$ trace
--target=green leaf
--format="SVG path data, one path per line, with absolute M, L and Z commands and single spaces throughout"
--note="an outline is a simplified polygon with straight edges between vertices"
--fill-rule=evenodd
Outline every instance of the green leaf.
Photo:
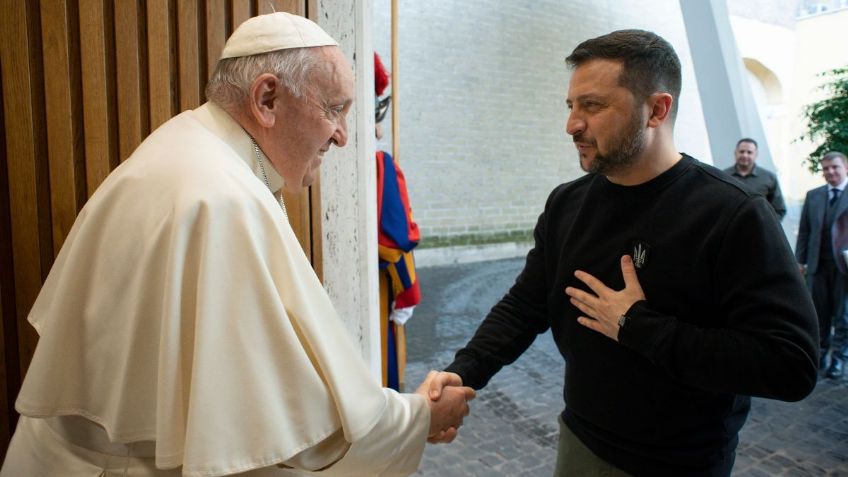
M 807 105 L 803 108 L 802 116 L 807 125 L 807 130 L 794 141 L 808 140 L 817 145 L 810 155 L 803 160 L 810 171 L 815 173 L 820 171 L 820 158 L 829 151 L 838 151 L 848 154 L 848 65 L 823 72 L 816 75 L 828 80 L 817 88 L 826 94 L 827 98 Z

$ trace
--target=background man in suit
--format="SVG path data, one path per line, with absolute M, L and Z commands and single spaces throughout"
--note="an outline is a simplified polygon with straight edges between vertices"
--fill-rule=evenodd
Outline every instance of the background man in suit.
M 758 153 L 758 144 L 753 138 L 743 138 L 738 141 L 734 152 L 736 164 L 723 170 L 750 188 L 755 192 L 765 197 L 782 221 L 786 213 L 786 207 L 776 175 L 772 172 L 756 165 L 756 160 Z
M 847 155 L 834 151 L 825 154 L 821 161 L 822 172 L 827 184 L 809 191 L 806 196 L 800 221 L 795 253 L 801 272 L 809 277 L 808 282 L 819 320 L 821 353 L 819 366 L 829 378 L 838 378 L 843 375 L 844 362 L 848 355 L 848 319 L 845 306 L 848 269 L 842 251 L 848 249 L 848 202 L 843 193 L 848 182 L 846 174 Z M 833 352 L 828 365 L 828 353 L 832 348 Z

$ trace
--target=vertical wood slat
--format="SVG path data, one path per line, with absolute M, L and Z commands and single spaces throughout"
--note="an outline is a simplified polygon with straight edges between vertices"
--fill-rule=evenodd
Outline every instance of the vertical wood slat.
M 4 459 L 5 455 L 5 450 L 8 446 L 11 436 L 11 415 L 9 405 L 9 401 L 14 399 L 9 393 L 9 377 L 7 371 L 6 348 L 6 338 L 7 334 L 5 327 L 4 313 L 2 307 L 0 307 L 0 324 L 4 325 L 0 327 L 0 460 Z M 0 296 L 2 296 L 4 288 L 2 282 L 0 282 Z
M 318 278 L 323 284 L 323 251 L 322 242 L 323 238 L 322 231 L 322 220 L 320 178 L 317 178 L 315 182 L 309 189 L 309 198 L 310 228 L 304 232 L 309 233 L 310 249 L 311 253 L 310 260 Z
M 181 0 L 177 2 L 177 12 L 179 79 L 180 101 L 179 100 L 180 111 L 197 108 L 200 104 L 201 92 L 200 86 L 201 82 L 198 21 L 198 5 L 197 0 Z
M 252 2 L 244 0 L 227 0 L 231 8 L 231 24 L 226 36 L 228 37 L 239 25 L 254 15 L 252 7 L 253 7 Z
M 13 258 L 12 271 L 14 278 L 15 318 L 18 331 L 18 337 L 8 337 L 8 342 L 16 338 L 20 360 L 17 364 L 21 375 L 25 374 L 37 342 L 37 334 L 26 318 L 52 262 L 53 255 L 47 158 L 43 96 L 43 77 L 38 8 L 33 3 L 3 0 L 0 4 L 0 29 L 3 33 L 3 39 L 0 43 L 0 59 L 2 63 L 4 108 L 11 234 L 11 245 Z
M 147 122 L 146 96 L 143 90 L 141 57 L 142 49 L 140 42 L 139 19 L 142 13 L 137 0 L 128 0 L 121 3 L 121 8 L 116 8 L 114 14 L 115 26 L 118 109 L 119 156 L 121 161 L 126 160 L 139 144 L 145 135 Z
M 0 460 L 3 460 L 14 426 L 14 401 L 20 385 L 20 373 L 18 366 L 17 328 L 14 304 L 11 243 L 11 230 L 9 218 L 9 208 L 6 146 L 3 89 L 2 65 L 0 65 L 0 131 L 4 132 L 0 137 Z M 0 20 L 0 28 L 4 24 Z
M 310 211 L 309 210 L 309 194 L 308 189 L 295 194 L 285 193 L 284 196 L 289 223 L 295 233 L 296 236 L 307 257 L 311 257 Z
M 51 73 L 44 78 L 48 155 L 52 212 L 53 250 L 58 253 L 85 199 L 84 160 L 81 131 L 82 117 L 81 113 L 78 27 L 76 20 L 77 3 L 72 0 L 41 0 L 41 24 L 44 70 Z
M 305 0 L 258 0 L 258 15 L 271 13 L 274 12 L 286 12 L 304 16 L 306 12 L 305 4 Z
M 174 33 L 171 29 L 172 24 L 170 20 L 171 11 L 171 2 L 167 0 L 147 0 L 148 61 L 149 93 L 150 131 L 154 130 L 169 119 L 176 113 L 174 106 L 176 102 L 175 93 L 173 89 L 175 72 L 173 68 L 171 45 L 174 38 Z
M 319 279 L 323 284 L 323 248 L 322 243 L 323 239 L 322 228 L 321 195 L 320 173 L 315 182 L 309 189 L 310 229 L 309 228 L 310 238 L 311 262 Z M 317 22 L 318 18 L 318 0 L 305 0 L 302 5 L 305 10 L 301 14 L 312 20 Z
M 117 131 L 113 129 L 117 121 L 116 89 L 114 63 L 115 52 L 113 31 L 114 27 L 111 0 L 79 0 L 80 57 L 82 77 L 83 118 L 85 155 L 85 169 L 88 197 L 92 194 L 113 168 L 120 162 L 117 147 Z
M 306 16 L 307 12 L 306 7 L 306 0 L 276 0 L 279 7 L 277 11 L 283 11 L 296 14 L 302 16 Z
M 271 13 L 275 11 L 280 11 L 277 9 L 276 0 L 256 0 L 257 9 L 256 11 L 256 15 L 261 15 Z
M 228 34 L 228 17 L 225 2 L 220 1 L 211 1 L 206 3 L 206 57 L 207 73 L 204 80 L 204 83 L 210 79 L 216 64 L 220 56 Z

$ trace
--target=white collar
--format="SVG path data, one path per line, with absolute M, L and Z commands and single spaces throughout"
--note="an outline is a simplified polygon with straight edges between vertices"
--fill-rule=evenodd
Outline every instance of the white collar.
M 252 139 L 238 123 L 221 107 L 211 101 L 202 105 L 194 111 L 196 118 L 209 130 L 232 146 L 233 150 L 248 166 L 257 178 L 263 180 L 262 170 L 254 152 Z M 268 185 L 272 193 L 277 197 L 284 184 L 284 180 L 271 165 L 270 160 L 266 160 L 265 171 L 268 181 Z
M 841 194 L 845 189 L 848 184 L 848 177 L 846 177 L 840 184 L 836 186 L 832 186 L 829 184 L 827 185 L 828 189 L 829 194 L 831 190 L 836 189 L 840 191 Z

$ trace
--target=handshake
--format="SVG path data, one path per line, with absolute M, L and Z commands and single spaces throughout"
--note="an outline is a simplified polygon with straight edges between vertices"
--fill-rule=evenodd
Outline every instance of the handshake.
M 456 373 L 430 371 L 415 393 L 427 399 L 431 414 L 428 438 L 428 443 L 450 443 L 457 435 L 458 429 L 462 424 L 463 418 L 469 414 L 468 402 L 474 399 L 476 395 L 475 391 L 470 387 L 462 386 L 462 379 Z

